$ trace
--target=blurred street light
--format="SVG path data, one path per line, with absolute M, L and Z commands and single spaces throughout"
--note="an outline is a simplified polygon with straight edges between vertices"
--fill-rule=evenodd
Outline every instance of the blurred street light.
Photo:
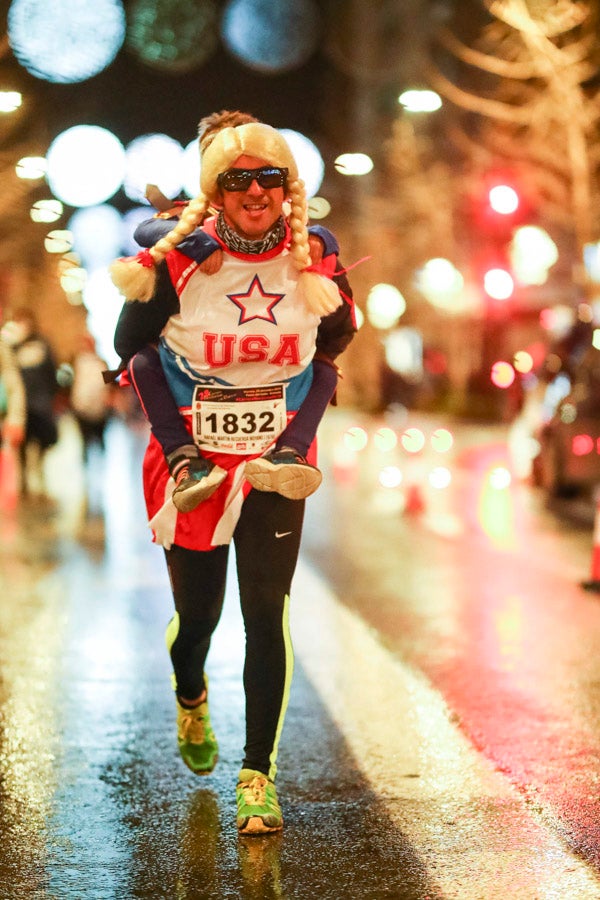
M 391 284 L 378 283 L 372 287 L 367 298 L 367 315 L 370 322 L 374 327 L 383 330 L 393 327 L 406 310 L 406 301 L 400 291 Z
M 489 201 L 492 210 L 502 215 L 511 215 L 519 208 L 519 196 L 515 189 L 508 185 L 501 184 L 491 188 L 489 192 Z
M 63 215 L 63 205 L 60 201 L 53 199 L 38 200 L 34 203 L 30 211 L 30 217 L 33 222 L 40 223 L 44 223 L 48 224 L 56 221 Z
M 398 101 L 404 108 L 407 112 L 416 113 L 434 112 L 441 108 L 442 104 L 442 100 L 439 94 L 434 91 L 427 89 L 410 89 L 405 91 L 398 97 Z
M 54 230 L 48 233 L 44 241 L 45 248 L 48 253 L 59 254 L 63 254 L 71 250 L 73 245 L 73 236 L 71 232 L 67 230 Z
M 22 102 L 22 94 L 16 91 L 0 91 L 0 113 L 8 113 L 13 112 L 21 106 Z
M 483 283 L 484 289 L 488 296 L 497 300 L 506 300 L 510 298 L 514 291 L 514 282 L 510 273 L 504 269 L 498 268 L 493 268 L 484 273 Z
M 361 153 L 344 153 L 337 157 L 334 163 L 336 170 L 342 174 L 349 176 L 359 176 L 367 174 L 373 169 L 373 162 L 367 154 Z
M 43 157 L 22 157 L 17 163 L 15 167 L 15 172 L 18 178 L 26 180 L 35 180 L 43 178 L 45 176 L 47 169 L 46 159 Z

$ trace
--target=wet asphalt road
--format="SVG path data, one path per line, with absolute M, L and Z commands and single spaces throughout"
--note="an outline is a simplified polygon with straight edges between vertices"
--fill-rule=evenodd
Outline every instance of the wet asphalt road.
M 303 558 L 294 587 L 292 627 L 298 662 L 279 757 L 278 787 L 286 824 L 282 835 L 239 839 L 234 828 L 234 790 L 243 733 L 241 682 L 242 633 L 233 583 L 209 659 L 213 720 L 220 744 L 220 762 L 213 776 L 198 780 L 180 762 L 175 741 L 173 701 L 162 633 L 172 610 L 161 551 L 149 544 L 139 489 L 139 464 L 145 435 L 114 424 L 106 453 L 86 485 L 70 429 L 47 468 L 55 502 L 0 513 L 0 898 L 80 898 L 384 898 L 427 900 L 442 898 L 600 898 L 598 807 L 600 756 L 598 717 L 600 599 L 581 590 L 579 582 L 589 574 L 590 526 L 563 525 L 525 485 L 483 496 L 480 475 L 503 454 L 495 433 L 474 433 L 453 455 L 455 481 L 447 495 L 421 490 L 422 510 L 412 513 L 402 507 L 407 495 L 378 486 L 379 450 L 340 457 L 335 448 L 350 423 L 342 413 L 327 419 L 322 446 L 326 483 L 309 502 Z M 425 469 L 412 462 L 411 480 L 423 485 Z

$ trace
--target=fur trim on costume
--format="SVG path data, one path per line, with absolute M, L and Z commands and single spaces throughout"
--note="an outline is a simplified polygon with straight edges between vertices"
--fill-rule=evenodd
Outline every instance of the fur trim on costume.
M 333 281 L 326 277 L 310 271 L 305 270 L 300 273 L 298 284 L 305 303 L 310 312 L 322 317 L 331 313 L 341 305 L 343 301 L 337 286 Z
M 149 250 L 143 250 L 134 257 L 121 258 L 116 260 L 108 267 L 112 281 L 127 301 L 137 300 L 143 302 L 150 300 L 154 293 L 156 281 L 156 272 L 153 259 Z

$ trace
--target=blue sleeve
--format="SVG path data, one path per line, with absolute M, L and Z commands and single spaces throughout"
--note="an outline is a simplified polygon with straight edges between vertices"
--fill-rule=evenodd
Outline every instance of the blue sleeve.
M 214 238 L 198 227 L 177 245 L 177 250 L 196 262 L 201 263 L 216 250 L 219 249 L 219 244 Z M 172 230 L 177 222 L 175 218 L 167 219 L 154 217 L 142 222 L 134 231 L 134 240 L 143 247 L 151 247 Z
M 311 225 L 308 229 L 309 234 L 313 234 L 318 237 L 323 241 L 325 248 L 323 256 L 327 256 L 331 254 L 339 255 L 339 245 L 334 235 L 326 227 L 319 225 Z

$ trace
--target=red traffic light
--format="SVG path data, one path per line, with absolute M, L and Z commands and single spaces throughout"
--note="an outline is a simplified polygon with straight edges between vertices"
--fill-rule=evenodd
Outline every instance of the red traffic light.
M 511 186 L 507 184 L 498 184 L 491 187 L 488 192 L 488 197 L 490 206 L 493 211 L 501 215 L 512 215 L 517 212 L 520 203 L 520 199 L 516 190 Z

